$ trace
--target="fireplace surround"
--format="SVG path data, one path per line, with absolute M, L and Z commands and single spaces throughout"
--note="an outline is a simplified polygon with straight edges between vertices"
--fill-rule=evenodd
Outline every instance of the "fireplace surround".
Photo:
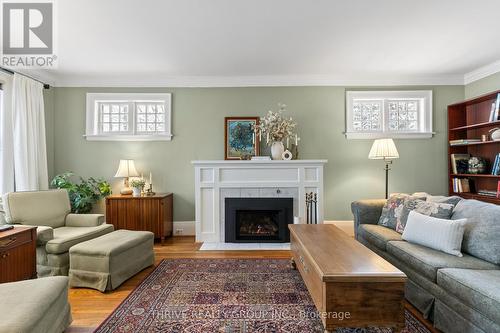
M 260 243 L 271 242 L 275 243 L 284 242 L 290 242 L 288 224 L 293 223 L 293 198 L 225 198 L 225 242 L 236 243 L 249 243 L 256 242 Z

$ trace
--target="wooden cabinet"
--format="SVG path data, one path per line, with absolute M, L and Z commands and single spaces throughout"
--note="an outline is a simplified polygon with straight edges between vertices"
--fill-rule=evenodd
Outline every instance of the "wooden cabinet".
M 150 231 L 154 233 L 156 238 L 160 239 L 163 242 L 166 236 L 171 236 L 173 229 L 173 193 L 168 193 L 164 194 L 157 194 L 153 196 L 147 196 L 135 197 L 128 195 L 111 195 L 106 198 L 106 222 L 114 225 L 115 229 L 124 229 L 131 230 Z
M 36 227 L 24 227 L 20 226 L 13 229 L 1 232 L 0 233 L 0 283 L 11 282 L 29 279 L 36 278 L 37 274 L 36 267 Z

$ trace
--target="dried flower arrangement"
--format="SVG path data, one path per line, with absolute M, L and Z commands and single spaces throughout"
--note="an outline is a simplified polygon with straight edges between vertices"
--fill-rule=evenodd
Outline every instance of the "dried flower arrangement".
M 259 140 L 262 141 L 262 135 L 266 135 L 266 144 L 271 146 L 273 142 L 283 142 L 284 139 L 288 140 L 286 146 L 289 147 L 289 139 L 294 137 L 295 145 L 298 145 L 298 141 L 300 139 L 294 131 L 297 124 L 292 118 L 285 118 L 283 114 L 286 110 L 286 105 L 280 103 L 278 106 L 278 111 L 274 112 L 270 109 L 266 116 L 260 118 L 260 121 L 258 125 L 254 127 L 255 133 L 259 135 Z

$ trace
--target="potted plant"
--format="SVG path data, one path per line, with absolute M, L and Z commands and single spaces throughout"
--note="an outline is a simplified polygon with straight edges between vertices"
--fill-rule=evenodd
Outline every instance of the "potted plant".
M 144 179 L 142 178 L 136 178 L 130 181 L 130 185 L 133 191 L 133 195 L 134 197 L 138 197 L 142 195 L 141 194 L 145 185 L 146 184 Z
M 82 214 L 91 212 L 93 205 L 103 198 L 111 194 L 111 187 L 109 183 L 102 179 L 96 179 L 92 177 L 85 179 L 80 176 L 80 183 L 74 183 L 71 179 L 74 175 L 71 171 L 55 176 L 51 182 L 51 187 L 61 189 L 66 189 L 69 195 L 71 207 L 71 211 L 74 213 Z
M 254 129 L 255 133 L 259 135 L 259 139 L 262 140 L 262 135 L 265 135 L 266 139 L 266 144 L 271 147 L 272 160 L 281 160 L 285 148 L 283 142 L 286 138 L 286 145 L 288 150 L 290 137 L 295 137 L 295 144 L 296 146 L 299 139 L 294 131 L 297 124 L 292 118 L 285 118 L 283 114 L 286 110 L 286 104 L 278 104 L 279 110 L 276 112 L 269 110 L 266 116 L 260 118 L 260 122 Z

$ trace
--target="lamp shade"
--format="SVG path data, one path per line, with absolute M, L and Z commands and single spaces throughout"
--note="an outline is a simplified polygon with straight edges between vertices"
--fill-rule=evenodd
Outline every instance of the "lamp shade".
M 128 177 L 136 177 L 140 176 L 136 169 L 135 166 L 134 160 L 120 160 L 119 166 L 117 172 L 116 171 L 115 177 L 123 177 L 121 178 Z
M 395 159 L 399 158 L 399 154 L 394 143 L 392 139 L 388 138 L 389 139 L 378 139 L 374 141 L 369 154 L 369 159 Z

